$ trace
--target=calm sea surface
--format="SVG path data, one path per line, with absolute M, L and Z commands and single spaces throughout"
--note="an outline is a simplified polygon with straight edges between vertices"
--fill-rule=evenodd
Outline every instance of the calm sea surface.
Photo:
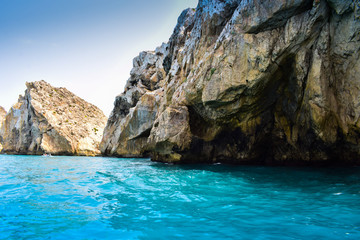
M 9 156 L 3 154 L 0 158 L 0 239 L 275 239 L 360 239 L 360 168 L 299 168 L 208 165 L 196 165 L 176 166 L 150 162 L 148 159 L 128 159 L 73 157 Z

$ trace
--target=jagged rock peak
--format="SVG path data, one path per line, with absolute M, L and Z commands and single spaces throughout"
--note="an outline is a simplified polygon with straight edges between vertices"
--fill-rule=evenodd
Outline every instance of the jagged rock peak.
M 132 86 L 116 99 L 111 119 L 107 124 L 100 150 L 106 155 L 130 156 L 151 156 L 153 160 L 168 162 L 216 162 L 276 164 L 338 163 L 360 164 L 360 107 L 358 103 L 360 98 L 360 30 L 359 1 L 315 0 L 200 0 L 196 10 L 188 9 L 182 13 L 162 55 L 157 58 L 157 65 L 151 64 L 141 69 L 136 66 L 128 85 Z M 155 73 L 161 73 L 161 78 L 157 78 L 151 88 L 141 83 Z
M 48 153 L 58 155 L 100 155 L 99 145 L 107 119 L 101 110 L 95 106 L 78 97 L 65 88 L 57 88 L 52 86 L 43 80 L 35 82 L 27 82 L 24 96 L 20 96 L 18 102 L 12 106 L 6 116 L 0 131 L 3 147 L 3 152 L 7 153 L 22 154 L 41 154 Z

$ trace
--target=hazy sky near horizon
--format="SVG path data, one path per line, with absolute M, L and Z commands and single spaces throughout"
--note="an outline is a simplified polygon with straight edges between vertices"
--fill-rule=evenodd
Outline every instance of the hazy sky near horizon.
M 17 101 L 19 94 L 23 94 L 26 88 L 25 82 L 44 80 L 56 87 L 65 87 L 80 97 L 102 109 L 107 116 L 111 113 L 115 96 L 122 92 L 132 67 L 132 59 L 137 56 L 139 52 L 146 50 L 153 50 L 163 42 L 167 42 L 176 24 L 178 17 L 183 10 L 189 7 L 196 7 L 198 0 L 53 0 L 0 0 L 0 103 L 7 111 Z

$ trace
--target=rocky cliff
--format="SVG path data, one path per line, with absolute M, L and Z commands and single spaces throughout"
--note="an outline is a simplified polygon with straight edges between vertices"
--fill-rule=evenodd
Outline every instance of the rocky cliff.
M 164 44 L 153 52 L 143 52 L 134 59 L 134 66 L 124 92 L 115 99 L 115 106 L 105 129 L 101 150 L 105 155 L 126 156 L 139 156 L 150 155 L 153 160 L 168 162 L 217 162 L 274 164 L 331 163 L 360 163 L 360 20 L 360 2 L 356 0 L 200 0 L 196 9 L 187 9 L 181 15 L 168 43 Z
M 27 88 L 24 96 L 20 96 L 18 102 L 10 109 L 5 118 L 1 127 L 0 134 L 3 147 L 2 153 L 21 154 L 45 154 L 43 153 L 58 155 L 100 155 L 99 144 L 101 140 L 103 130 L 107 120 L 102 111 L 93 105 L 76 96 L 65 88 L 56 88 L 43 81 L 26 83 Z

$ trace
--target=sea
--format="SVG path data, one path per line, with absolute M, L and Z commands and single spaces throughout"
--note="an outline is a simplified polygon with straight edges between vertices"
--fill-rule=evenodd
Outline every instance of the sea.
M 112 239 L 262 239 L 280 240 L 285 239 L 360 239 L 360 168 L 311 168 L 217 165 L 174 165 L 152 162 L 148 159 L 131 159 L 96 157 L 20 156 L 0 155 L 0 239 Z

